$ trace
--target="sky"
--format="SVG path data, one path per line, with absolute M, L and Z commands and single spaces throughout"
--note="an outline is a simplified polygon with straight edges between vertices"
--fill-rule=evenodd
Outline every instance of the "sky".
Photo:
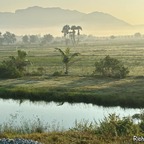
M 36 6 L 40 6 L 45 8 L 48 7 L 60 7 L 64 9 L 76 10 L 81 12 L 88 13 L 96 11 L 107 13 L 108 13 L 131 24 L 134 25 L 144 24 L 144 0 L 0 0 L 0 12 L 15 12 L 15 10 L 19 9 L 23 9 L 29 7 Z

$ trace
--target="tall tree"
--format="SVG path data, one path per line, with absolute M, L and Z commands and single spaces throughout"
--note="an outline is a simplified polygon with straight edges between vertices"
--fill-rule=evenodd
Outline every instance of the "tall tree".
M 74 24 L 72 27 L 71 25 L 71 31 L 72 29 L 71 35 L 71 39 L 74 46 L 76 44 L 75 35 L 77 28 Z
M 77 43 L 79 43 L 80 30 L 82 30 L 82 27 L 81 26 L 77 26 L 76 28 L 78 32 L 77 31 L 78 38 Z
M 39 42 L 39 39 L 37 35 L 30 35 L 30 43 L 35 43 Z
M 69 25 L 65 25 L 62 30 L 61 32 L 64 34 L 65 41 L 66 45 L 68 45 L 69 37 L 68 39 L 70 27 Z
M 43 36 L 42 41 L 42 42 L 40 43 L 45 44 L 52 42 L 54 38 L 51 34 L 47 34 Z
M 13 43 L 16 41 L 16 37 L 15 34 L 8 32 L 7 32 L 3 34 L 4 42 L 8 44 Z
M 68 71 L 69 67 L 72 63 L 72 59 L 76 56 L 80 55 L 80 53 L 75 53 L 71 54 L 70 52 L 70 48 L 66 48 L 65 51 L 61 50 L 60 48 L 56 48 L 56 50 L 57 50 L 61 53 L 62 59 L 62 61 L 65 66 L 65 74 L 68 74 Z
M 0 45 L 4 44 L 3 43 L 3 37 L 1 31 L 0 33 Z
M 22 37 L 22 41 L 27 44 L 29 41 L 29 37 L 26 35 Z
M 65 25 L 62 30 L 62 32 L 64 35 L 65 38 L 68 33 L 69 35 L 70 26 L 69 25 Z

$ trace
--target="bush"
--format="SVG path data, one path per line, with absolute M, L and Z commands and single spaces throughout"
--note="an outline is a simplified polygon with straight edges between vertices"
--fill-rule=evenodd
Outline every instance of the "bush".
M 18 55 L 17 57 L 11 56 L 10 56 L 8 60 L 5 60 L 1 63 L 0 68 L 0 78 L 14 78 L 23 76 L 26 70 L 27 69 L 25 69 L 28 64 L 30 64 L 30 62 L 26 59 L 26 55 L 27 55 L 25 51 L 18 50 Z
M 104 136 L 111 136 L 109 137 L 118 136 L 132 136 L 138 134 L 140 131 L 139 126 L 135 124 L 134 123 L 132 118 L 130 117 L 123 117 L 122 119 L 118 116 L 114 114 L 109 114 L 109 116 L 105 118 L 101 123 L 100 121 L 100 126 L 98 127 L 97 132 L 98 134 L 102 134 Z
M 62 71 L 56 71 L 51 75 L 54 76 L 61 76 L 62 75 Z
M 96 68 L 94 72 L 94 74 L 97 73 L 99 73 L 103 76 L 109 77 L 120 78 L 124 78 L 128 75 L 129 71 L 128 68 L 124 67 L 124 65 L 118 60 L 114 58 L 109 57 L 111 56 L 107 56 L 103 59 L 102 59 L 99 61 L 95 63 L 95 68 Z

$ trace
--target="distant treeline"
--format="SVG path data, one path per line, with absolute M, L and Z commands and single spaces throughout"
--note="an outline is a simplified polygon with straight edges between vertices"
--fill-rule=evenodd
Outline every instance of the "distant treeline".
M 38 44 L 43 45 L 52 44 L 56 44 L 60 43 L 61 44 L 65 44 L 65 37 L 64 35 L 60 36 L 56 36 L 56 37 L 49 33 L 42 36 L 38 34 L 28 35 L 18 36 L 15 34 L 7 31 L 4 33 L 0 32 L 0 45 L 4 45 L 21 44 Z M 82 34 L 78 36 L 79 42 L 85 43 L 86 42 L 95 42 L 97 40 L 117 40 L 123 39 L 121 40 L 133 39 L 137 39 L 144 38 L 144 35 L 138 32 L 132 35 L 118 35 L 102 36 L 97 36 Z M 71 39 L 70 37 L 66 39 L 70 41 L 71 41 Z

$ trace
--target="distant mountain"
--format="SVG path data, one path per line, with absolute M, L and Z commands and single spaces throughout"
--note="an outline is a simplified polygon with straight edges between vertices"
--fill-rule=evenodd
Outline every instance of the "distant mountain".
M 87 25 L 102 25 L 121 26 L 129 26 L 129 24 L 110 15 L 105 13 L 99 12 L 95 12 L 88 14 L 83 13 L 73 10 L 67 10 L 55 7 L 53 8 L 45 8 L 34 6 L 36 7 L 30 7 L 26 9 L 22 9 L 18 10 L 17 9 L 15 13 L 0 13 L 0 17 L 1 21 L 0 26 L 19 27 L 27 27 L 48 26 L 57 26 L 60 24 L 72 24 L 79 23 Z
M 130 28 L 133 26 L 128 23 L 124 21 L 112 16 L 112 15 L 106 13 L 98 12 L 89 13 L 89 14 L 84 13 L 74 10 L 62 9 L 57 7 L 45 8 L 35 6 L 33 7 L 28 7 L 30 8 L 16 10 L 15 13 L 5 12 L 0 12 L 0 18 L 1 22 L 0 25 L 0 29 L 3 28 L 7 29 L 8 28 L 27 28 L 31 29 L 29 28 L 54 27 L 59 27 L 59 28 L 66 24 L 73 25 L 79 25 L 83 27 L 84 27 L 85 30 L 90 31 L 96 31 L 101 29 L 104 30 L 108 30 L 110 31 L 114 29 L 129 28 Z

